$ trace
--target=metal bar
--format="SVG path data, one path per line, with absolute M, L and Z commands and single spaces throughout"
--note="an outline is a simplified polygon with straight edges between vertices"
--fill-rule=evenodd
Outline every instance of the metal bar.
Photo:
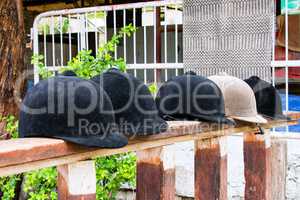
M 272 61 L 275 61 L 276 60 L 275 56 L 275 52 L 276 38 L 276 34 L 275 29 L 276 21 L 275 19 L 277 18 L 273 18 L 272 29 Z M 272 65 L 272 85 L 275 86 L 275 69 Z M 272 16 L 276 16 L 276 5 L 274 5 L 274 15 Z
M 167 47 L 168 49 L 167 44 L 168 46 L 167 39 L 168 39 L 167 36 L 167 7 L 165 4 L 164 9 L 164 60 L 166 64 L 168 61 L 168 54 Z M 165 83 L 168 79 L 168 71 L 169 70 L 165 69 Z
M 272 62 L 275 61 L 276 61 L 276 56 L 275 52 L 276 48 L 275 45 L 276 47 L 276 33 L 275 31 L 276 27 L 275 29 L 276 23 L 276 4 L 274 4 L 274 8 L 273 13 L 274 13 L 273 17 L 272 30 Z M 272 70 L 272 86 L 275 87 L 275 78 L 276 80 L 275 75 L 276 77 L 275 71 L 275 67 L 273 66 L 271 66 Z M 272 128 L 271 131 L 273 132 L 276 130 Z
M 127 64 L 127 68 L 130 69 L 183 69 L 183 63 L 162 63 L 150 64 L 146 64 L 146 66 L 143 62 L 142 64 L 136 63 L 138 64 Z
M 161 16 L 160 18 L 161 9 L 160 7 L 156 7 L 156 13 L 155 18 L 156 16 L 155 25 L 156 27 L 155 31 L 156 37 L 156 63 L 160 63 L 162 62 L 161 53 L 162 48 L 161 39 Z M 160 82 L 162 78 L 161 75 L 161 69 L 157 69 L 156 71 L 157 75 L 157 81 L 159 81 Z
M 45 12 L 37 16 L 36 19 L 38 22 L 41 18 L 46 17 L 50 17 L 54 15 L 60 15 L 77 14 L 81 14 L 89 12 L 93 12 L 99 10 L 107 11 L 118 10 L 129 9 L 147 7 L 153 7 L 162 6 L 174 3 L 175 2 L 179 4 L 182 4 L 183 1 L 181 0 L 175 0 L 177 1 L 171 0 L 166 0 L 162 1 L 142 2 L 137 3 L 123 4 L 116 5 L 100 6 L 92 7 L 80 8 L 65 10 L 61 10 L 51 11 Z
M 78 31 L 77 38 L 78 36 L 77 41 L 77 50 L 79 54 L 81 48 L 80 45 L 81 45 L 80 42 L 80 31 Z M 80 16 L 81 15 L 77 14 L 77 20 L 80 21 Z
M 144 82 L 146 85 L 147 81 L 147 69 L 144 69 Z
M 287 61 L 273 61 L 271 64 L 271 66 L 276 68 L 281 67 L 289 66 L 290 67 L 300 67 L 300 60 L 291 60 Z
M 288 29 L 288 0 L 285 0 L 285 6 L 286 4 L 285 11 L 285 36 L 286 34 L 285 41 L 285 61 L 286 61 L 290 60 L 288 58 L 288 40 L 289 36 Z M 289 88 L 288 84 L 289 80 L 288 75 L 288 67 L 286 64 L 285 68 L 285 72 L 286 86 L 286 112 L 290 111 L 289 110 L 288 99 L 289 101 L 288 93 L 289 95 Z
M 96 25 L 97 17 L 96 11 L 94 12 L 94 16 L 95 22 L 94 22 L 95 36 L 95 52 L 97 56 L 98 53 L 98 33 Z
M 157 50 L 156 42 L 157 38 L 156 37 L 156 8 L 154 5 L 153 9 L 154 9 L 153 13 L 154 11 L 153 17 L 154 17 L 153 21 L 154 31 L 153 30 L 154 34 L 154 41 L 153 39 L 154 43 L 154 63 L 158 62 L 157 61 L 156 58 L 157 60 L 156 55 L 156 48 Z
M 69 35 L 69 62 L 72 58 L 72 42 L 71 33 L 72 29 L 71 31 L 71 26 L 69 25 L 68 35 Z M 71 23 L 71 19 L 69 14 L 68 16 L 69 23 L 70 25 Z
M 89 40 L 88 37 L 89 39 L 88 35 L 89 33 L 88 26 L 88 17 L 86 12 L 85 15 L 85 36 L 86 34 L 85 42 L 86 50 L 90 49 L 89 48 Z
M 106 44 L 108 39 L 107 36 L 107 12 L 106 10 L 104 15 L 105 17 L 105 32 L 104 30 L 105 34 L 105 42 Z
M 126 34 L 127 33 L 124 33 L 123 38 L 124 48 L 123 46 L 124 56 L 124 60 L 126 64 L 127 58 L 127 51 L 126 53 L 127 49 L 126 43 L 127 45 L 126 41 L 127 43 L 126 39 L 127 41 Z M 123 26 L 125 29 L 126 25 L 126 11 L 124 8 L 123 13 Z
M 46 39 L 47 35 L 46 31 L 46 27 L 44 24 L 44 31 L 43 29 L 44 35 L 44 65 L 47 66 L 47 43 Z
M 133 47 L 134 49 L 134 63 L 136 63 L 136 32 L 134 32 L 133 37 L 134 43 Z M 133 12 L 133 26 L 136 27 L 136 10 L 134 7 Z
M 114 30 L 114 34 L 115 36 L 117 32 L 116 29 L 116 11 L 114 8 L 113 13 L 113 25 L 114 29 L 113 32 Z M 115 47 L 114 58 L 117 59 L 117 45 L 115 45 L 114 49 Z
M 52 35 L 52 53 L 53 59 L 52 57 L 53 65 L 53 66 L 57 65 L 55 63 L 55 46 L 54 31 L 55 31 L 54 28 L 54 16 L 51 17 L 51 21 Z
M 133 43 L 134 57 L 134 64 L 136 64 L 136 32 L 134 32 L 133 37 Z M 136 10 L 134 7 L 133 12 L 133 24 L 135 28 L 136 26 Z M 135 68 L 134 73 L 135 78 L 137 76 L 137 72 Z
M 175 21 L 175 62 L 178 63 L 178 23 L 176 18 Z M 175 11 L 177 15 L 178 9 L 178 4 L 175 5 Z
M 33 49 L 34 55 L 38 55 L 39 54 L 39 50 L 38 35 L 38 27 L 40 20 L 41 19 L 36 19 L 34 20 L 33 31 L 33 39 L 34 37 Z M 35 64 L 34 65 L 34 84 L 38 83 L 39 79 L 39 76 L 37 63 Z
M 167 15 L 166 17 L 167 13 L 167 8 L 168 7 L 164 6 L 164 23 L 165 21 L 164 28 L 164 55 L 165 53 L 164 58 L 165 63 L 167 63 L 167 57 L 168 59 L 167 52 Z
M 60 15 L 60 49 L 61 53 L 60 51 L 61 61 L 61 65 L 62 67 L 64 63 L 63 62 L 63 34 L 62 33 L 63 31 L 62 26 L 63 26 L 62 22 L 63 24 L 62 19 L 62 15 Z
M 162 69 L 183 69 L 183 63 L 168 63 L 166 64 L 162 63 L 158 63 L 156 64 L 127 64 L 127 69 L 129 70 L 140 69 L 138 70 L 147 69 L 155 69 L 153 70 Z M 47 69 L 51 71 L 54 71 L 59 70 L 59 67 L 55 66 L 47 66 Z
M 144 62 L 146 65 L 147 61 L 147 26 L 146 25 L 142 28 L 145 28 L 143 29 L 144 31 Z M 146 9 L 144 6 L 143 10 L 146 14 Z
M 147 62 L 147 27 L 145 23 L 144 28 L 144 64 L 148 63 Z M 144 69 L 144 82 L 146 85 L 147 81 L 147 69 Z M 144 13 L 146 13 L 146 7 L 144 7 L 143 10 Z
M 178 63 L 178 23 L 176 18 L 175 21 L 175 62 Z M 176 3 L 175 7 L 175 11 L 177 16 L 178 9 L 178 6 Z
M 165 69 L 165 83 L 168 79 L 168 69 Z

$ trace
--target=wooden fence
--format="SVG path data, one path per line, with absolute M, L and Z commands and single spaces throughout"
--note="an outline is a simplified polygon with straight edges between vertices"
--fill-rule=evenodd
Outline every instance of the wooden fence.
M 262 127 L 267 131 L 265 135 L 257 134 L 259 130 L 257 126 L 249 124 L 240 124 L 236 127 L 222 126 L 207 123 L 183 121 L 169 122 L 169 130 L 162 134 L 131 139 L 128 145 L 119 149 L 93 149 L 67 143 L 62 140 L 42 138 L 29 138 L 0 141 L 0 176 L 6 176 L 57 165 L 58 173 L 58 196 L 60 200 L 71 199 L 87 200 L 96 198 L 96 175 L 94 161 L 88 159 L 96 157 L 105 156 L 128 152 L 137 152 L 137 200 L 175 200 L 175 168 L 173 144 L 178 142 L 195 140 L 195 200 L 227 200 L 227 150 L 225 136 L 243 132 L 244 136 L 244 153 L 246 186 L 245 191 L 245 199 L 250 200 L 269 200 L 274 199 L 274 194 L 281 191 L 272 189 L 271 185 L 279 185 L 276 189 L 280 188 L 279 178 L 275 179 L 273 173 L 280 170 L 280 153 L 272 154 L 272 152 L 278 152 L 278 145 L 271 145 L 271 137 L 267 130 L 276 127 L 297 124 L 297 120 L 287 121 L 270 121 Z M 293 114 L 298 118 L 297 114 Z

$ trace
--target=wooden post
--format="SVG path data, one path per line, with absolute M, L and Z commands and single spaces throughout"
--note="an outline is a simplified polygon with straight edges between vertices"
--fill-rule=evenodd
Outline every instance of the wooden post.
M 199 140 L 195 141 L 195 200 L 227 200 L 227 142 L 225 136 L 220 138 L 215 138 L 204 140 Z
M 245 200 L 271 200 L 271 164 L 270 160 L 271 154 L 271 148 L 270 135 L 268 134 L 263 135 L 252 133 L 244 133 L 244 161 L 245 169 L 244 171 L 246 183 L 245 190 Z
M 287 165 L 287 142 L 284 140 L 279 139 L 275 138 L 272 138 L 271 143 L 271 187 L 271 193 L 272 197 L 271 199 L 275 200 L 279 199 L 277 200 L 285 199 L 286 191 L 286 185 Z
M 138 161 L 137 162 L 137 193 L 136 200 L 175 200 L 175 161 L 173 146 L 158 147 L 137 152 Z
M 58 171 L 58 178 L 57 182 L 58 198 L 60 200 L 96 200 L 96 174 L 95 165 L 94 161 L 82 161 L 73 164 L 65 165 L 57 167 Z

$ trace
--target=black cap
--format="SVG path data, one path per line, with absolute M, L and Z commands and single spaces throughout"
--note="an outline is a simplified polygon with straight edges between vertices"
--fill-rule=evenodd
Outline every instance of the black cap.
M 155 134 L 160 133 L 166 131 L 168 126 L 165 120 L 164 120 L 158 115 L 158 111 L 156 107 L 154 99 L 150 92 L 148 88 L 144 83 L 133 76 L 129 74 L 121 72 L 117 69 L 112 69 L 91 79 L 99 84 L 106 92 L 110 98 L 114 109 L 117 123 L 121 132 L 127 135 L 131 136 L 135 135 L 140 136 Z
M 172 78 L 163 85 L 159 90 L 158 94 L 156 98 L 156 103 L 159 110 L 161 116 L 167 119 L 182 120 L 196 120 L 230 124 L 234 124 L 233 122 L 225 117 L 224 104 L 224 100 L 222 94 L 220 90 L 216 84 L 210 80 L 204 77 L 190 74 L 184 74 L 186 75 L 177 76 Z
M 41 81 L 28 91 L 23 101 L 21 108 L 19 122 L 19 129 L 20 137 L 46 137 L 63 139 L 70 142 L 90 147 L 98 147 L 117 148 L 126 145 L 128 141 L 126 137 L 118 133 L 115 127 L 115 120 L 111 102 L 105 91 L 92 81 L 79 79 L 75 77 L 58 76 L 49 79 Z
M 76 77 L 77 75 L 74 71 L 70 70 L 66 70 L 64 71 L 60 74 L 58 75 L 61 76 L 72 76 Z
M 283 115 L 281 98 L 279 93 L 275 87 L 272 84 L 265 81 L 256 76 L 251 76 L 251 77 L 245 80 L 244 81 L 251 87 L 254 92 L 256 100 L 257 108 L 258 113 L 270 118 L 276 119 L 280 119 L 289 120 L 290 118 L 284 115 Z

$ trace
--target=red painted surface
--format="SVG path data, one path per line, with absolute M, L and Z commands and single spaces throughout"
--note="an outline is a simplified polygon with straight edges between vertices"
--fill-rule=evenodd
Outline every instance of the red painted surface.
M 288 73 L 289 79 L 299 79 L 299 83 L 300 81 L 300 67 L 289 67 Z M 275 60 L 278 61 L 284 61 L 285 59 L 285 48 L 283 47 L 279 47 L 277 46 L 275 50 Z M 300 60 L 300 52 L 290 51 L 289 52 L 288 56 L 289 60 Z M 277 68 L 275 72 L 276 79 L 277 78 L 284 78 L 285 76 L 285 69 L 283 68 Z

